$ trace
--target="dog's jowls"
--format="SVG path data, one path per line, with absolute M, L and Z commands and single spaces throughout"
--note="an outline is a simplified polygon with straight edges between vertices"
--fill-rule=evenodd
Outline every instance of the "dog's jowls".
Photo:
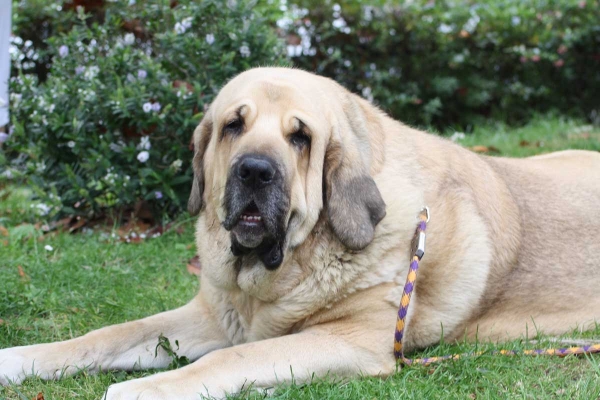
M 179 342 L 179 352 L 195 362 L 183 368 L 113 385 L 107 391 L 106 399 L 193 399 L 205 395 L 222 397 L 252 383 L 256 388 L 267 388 L 293 379 L 298 383 L 316 376 L 390 375 L 395 367 L 392 344 L 397 307 L 408 266 L 410 244 L 422 205 L 430 206 L 432 218 L 428 226 L 428 247 L 410 309 L 404 342 L 406 351 L 454 339 L 502 340 L 540 332 L 555 335 L 592 326 L 600 317 L 600 212 L 600 155 L 592 152 L 568 151 L 524 159 L 483 158 L 443 139 L 410 128 L 388 117 L 374 106 L 330 80 L 295 69 L 260 68 L 247 71 L 230 81 L 217 96 L 195 133 L 194 180 L 189 202 L 190 213 L 198 214 L 196 242 L 203 269 L 199 294 L 184 307 L 133 322 L 110 326 L 67 341 L 0 350 L 0 383 L 19 382 L 33 373 L 49 380 L 79 370 L 159 368 L 169 365 L 169 355 L 155 350 L 159 334 Z

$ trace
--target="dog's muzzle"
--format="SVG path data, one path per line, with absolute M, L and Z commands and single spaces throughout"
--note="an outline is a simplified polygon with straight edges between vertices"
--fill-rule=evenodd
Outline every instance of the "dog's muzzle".
M 227 211 L 227 216 L 223 224 L 226 230 L 231 231 L 232 251 L 235 256 L 242 256 L 254 252 L 268 269 L 276 269 L 283 260 L 283 245 L 285 238 L 285 220 L 289 207 L 289 195 L 286 189 L 285 180 L 277 163 L 270 157 L 258 154 L 246 154 L 238 159 L 232 167 L 226 184 L 225 195 L 225 207 Z

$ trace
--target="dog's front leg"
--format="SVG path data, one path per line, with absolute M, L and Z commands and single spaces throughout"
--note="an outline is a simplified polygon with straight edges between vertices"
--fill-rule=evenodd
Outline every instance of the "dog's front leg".
M 108 389 L 105 400 L 176 400 L 200 399 L 206 397 L 222 398 L 227 394 L 237 393 L 248 387 L 268 389 L 282 383 L 297 382 L 308 382 L 314 377 L 332 376 L 336 377 L 390 375 L 394 370 L 395 366 L 389 332 L 385 335 L 370 332 L 362 327 L 355 326 L 349 329 L 334 329 L 314 328 L 298 333 L 276 338 L 234 346 L 212 352 L 194 363 L 183 368 L 131 381 L 115 384 Z
M 28 376 L 36 375 L 44 379 L 56 379 L 64 375 L 70 375 L 84 368 L 91 372 L 114 369 L 126 370 L 167 367 L 171 359 L 162 348 L 157 351 L 158 339 L 161 334 L 168 338 L 174 347 L 176 339 L 180 346 L 178 353 L 194 360 L 211 351 L 231 345 L 199 295 L 194 300 L 180 308 L 135 321 L 106 327 L 89 333 L 83 336 L 66 341 L 11 348 L 0 350 L 0 384 L 19 383 Z

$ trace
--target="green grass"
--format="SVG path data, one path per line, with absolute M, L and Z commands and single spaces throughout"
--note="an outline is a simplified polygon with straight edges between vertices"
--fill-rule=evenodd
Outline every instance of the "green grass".
M 0 225 L 8 229 L 9 237 L 0 237 L 0 348 L 72 338 L 93 329 L 114 323 L 132 320 L 176 307 L 187 302 L 198 289 L 197 279 L 186 272 L 185 264 L 195 251 L 187 247 L 193 242 L 192 220 L 182 221 L 183 233 L 172 231 L 156 239 L 147 240 L 141 244 L 124 244 L 99 233 L 42 235 L 34 226 L 20 224 L 24 221 L 34 222 L 37 218 L 27 199 L 28 191 L 12 189 L 0 203 Z M 331 379 L 318 380 L 308 385 L 289 385 L 278 388 L 272 396 L 279 399 L 401 398 L 430 399 L 443 398 L 470 399 L 509 398 L 556 399 L 600 399 L 600 356 L 556 358 L 544 357 L 508 357 L 487 354 L 477 357 L 468 357 L 428 367 L 416 366 L 403 369 L 388 379 L 365 378 L 342 382 Z M 523 128 L 511 129 L 501 125 L 483 127 L 458 142 L 466 146 L 483 145 L 496 147 L 504 156 L 524 156 L 568 148 L 600 149 L 600 131 L 573 121 L 539 117 Z M 42 391 L 47 399 L 100 399 L 108 384 L 147 375 L 153 372 L 126 373 L 120 372 L 91 375 L 83 372 L 76 376 L 55 382 L 45 382 L 34 378 L 26 380 L 22 386 L 0 388 L 0 399 L 31 399 Z M 548 341 L 532 345 L 523 340 L 496 345 L 440 344 L 413 356 L 430 356 L 505 348 L 516 349 L 553 346 Z M 569 337 L 600 338 L 600 327 L 593 331 L 582 334 L 574 333 Z M 520 145 L 523 140 L 544 145 Z M 0 200 L 8 192 L 0 191 Z M 52 246 L 52 251 L 45 250 L 46 245 Z M 262 398 L 257 394 L 249 394 L 255 398 Z M 19 266 L 26 275 L 19 274 Z
M 501 123 L 495 123 L 484 126 L 476 127 L 471 134 L 467 134 L 464 139 L 456 141 L 465 147 L 480 146 L 495 147 L 499 152 L 492 151 L 487 154 L 510 157 L 524 157 L 567 149 L 579 149 L 600 151 L 600 127 L 588 125 L 574 120 L 551 116 L 537 116 L 525 126 L 518 128 L 513 128 Z M 444 131 L 444 136 L 451 137 L 455 130 Z

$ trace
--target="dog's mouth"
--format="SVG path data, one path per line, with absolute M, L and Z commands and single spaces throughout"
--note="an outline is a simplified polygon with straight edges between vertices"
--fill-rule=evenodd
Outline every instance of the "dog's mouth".
M 239 257 L 254 254 L 264 264 L 267 269 L 272 270 L 277 268 L 283 260 L 283 240 L 270 228 L 268 214 L 264 214 L 253 200 L 248 205 L 244 207 L 237 217 L 232 215 L 225 224 L 226 229 L 230 227 L 232 244 L 231 249 L 234 256 Z
M 259 209 L 253 200 L 241 213 L 235 225 L 232 230 L 232 253 L 236 256 L 244 256 L 253 253 L 262 261 L 266 268 L 271 270 L 277 268 L 281 263 L 283 259 L 283 254 L 282 241 L 276 239 L 271 235 L 266 227 Z
M 245 258 L 246 263 L 251 263 L 255 260 L 262 262 L 267 269 L 276 269 L 283 261 L 286 236 L 287 218 L 290 200 L 281 173 L 274 174 L 271 181 L 265 182 L 261 174 L 262 170 L 249 172 L 240 167 L 234 167 L 228 178 L 225 189 L 224 206 L 226 213 L 222 226 L 231 234 L 231 249 L 234 256 Z M 250 167 L 262 168 L 264 163 L 251 159 L 256 165 L 250 163 Z
M 238 225 L 241 224 L 250 227 L 256 227 L 263 224 L 262 217 L 260 212 L 253 200 L 241 214 L 238 221 Z
M 259 246 L 265 239 L 268 235 L 268 231 L 265 224 L 266 220 L 258 207 L 254 201 L 252 201 L 240 212 L 238 218 L 234 217 L 230 229 L 238 244 L 247 249 L 253 249 Z

